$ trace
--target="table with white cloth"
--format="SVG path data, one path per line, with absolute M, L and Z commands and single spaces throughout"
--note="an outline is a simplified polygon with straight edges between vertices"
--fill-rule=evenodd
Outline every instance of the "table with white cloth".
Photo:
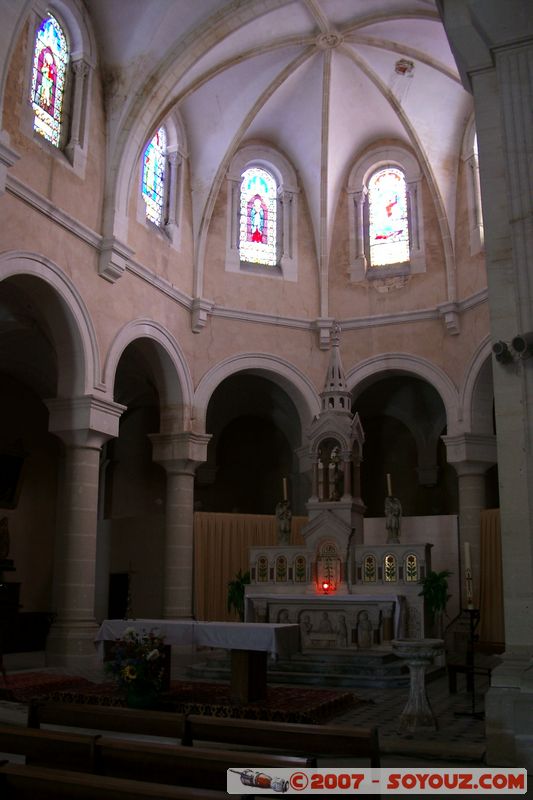
M 94 640 L 103 656 L 104 642 L 111 642 L 122 637 L 126 629 L 133 628 L 136 632 L 141 633 L 156 629 L 159 635 L 164 636 L 166 645 L 193 645 L 231 650 L 231 697 L 234 702 L 245 703 L 263 699 L 266 694 L 267 682 L 267 659 L 269 655 L 276 657 L 289 657 L 300 650 L 300 635 L 299 626 L 295 624 L 266 623 L 204 622 L 189 620 L 134 619 L 136 620 L 104 620 Z

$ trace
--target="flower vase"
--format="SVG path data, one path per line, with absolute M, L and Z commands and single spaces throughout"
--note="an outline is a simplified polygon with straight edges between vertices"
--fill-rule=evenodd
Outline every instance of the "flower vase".
M 127 687 L 126 703 L 128 708 L 147 709 L 153 709 L 157 708 L 159 701 L 159 695 L 157 691 L 153 686 L 139 685 L 133 684 Z

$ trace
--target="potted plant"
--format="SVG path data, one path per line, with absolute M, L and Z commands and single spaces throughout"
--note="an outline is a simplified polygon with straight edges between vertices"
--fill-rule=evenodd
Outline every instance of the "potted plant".
M 244 608 L 245 586 L 250 583 L 250 575 L 249 571 L 243 572 L 239 569 L 234 579 L 228 582 L 227 603 L 227 608 L 228 612 L 235 611 L 239 617 L 240 621 L 244 621 Z
M 428 615 L 428 620 L 432 630 L 432 634 L 438 638 L 442 638 L 443 634 L 443 620 L 445 613 L 447 602 L 451 596 L 448 592 L 448 578 L 452 573 L 447 570 L 437 572 L 432 570 L 427 574 L 425 578 L 419 581 L 422 588 L 418 595 L 424 597 L 426 610 Z
M 127 627 L 120 639 L 116 639 L 113 648 L 113 658 L 106 662 L 105 668 L 116 681 L 119 687 L 125 693 L 127 705 L 132 707 L 145 708 L 157 707 L 162 687 L 164 671 L 164 637 L 154 630 L 139 633 L 132 627 Z

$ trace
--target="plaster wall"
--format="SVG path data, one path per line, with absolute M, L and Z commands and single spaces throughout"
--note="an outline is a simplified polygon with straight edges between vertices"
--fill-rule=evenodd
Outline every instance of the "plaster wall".
M 10 144 L 21 157 L 12 168 L 11 174 L 39 193 L 56 207 L 67 212 L 82 223 L 98 231 L 101 224 L 106 153 L 104 132 L 105 124 L 100 74 L 96 69 L 91 84 L 86 136 L 88 141 L 87 160 L 83 176 L 77 175 L 63 153 L 36 134 L 31 134 L 32 126 L 28 87 L 31 83 L 31 55 L 28 51 L 31 44 L 27 24 L 15 48 L 6 83 L 6 95 L 4 103 L 3 126 L 10 136 Z

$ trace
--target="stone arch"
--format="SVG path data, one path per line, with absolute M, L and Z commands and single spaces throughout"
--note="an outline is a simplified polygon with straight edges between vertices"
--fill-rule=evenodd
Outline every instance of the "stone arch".
M 79 292 L 64 272 L 50 260 L 42 256 L 26 252 L 12 252 L 3 255 L 0 259 L 0 266 L 3 279 L 17 276 L 33 281 L 24 287 L 29 293 L 39 299 L 40 306 L 50 327 L 51 333 L 59 364 L 57 394 L 64 397 L 90 394 L 96 389 L 101 391 L 104 387 L 100 380 L 100 360 L 96 336 L 88 310 Z
M 154 358 L 153 367 L 160 399 L 162 413 L 161 426 L 165 427 L 165 410 L 168 415 L 168 424 L 179 425 L 181 430 L 189 428 L 191 416 L 191 405 L 193 394 L 193 384 L 188 365 L 179 345 L 172 335 L 160 323 L 147 319 L 138 319 L 129 323 L 122 328 L 115 337 L 108 352 L 105 365 L 104 376 L 105 385 L 111 392 L 114 385 L 116 372 L 121 355 L 129 344 L 142 339 L 148 340 L 151 344 Z M 175 422 L 170 422 L 171 416 Z
M 296 407 L 303 430 L 307 427 L 313 418 L 320 410 L 320 400 L 315 388 L 304 374 L 288 361 L 279 357 L 266 354 L 242 354 L 226 359 L 209 370 L 201 379 L 196 389 L 194 405 L 195 411 L 195 417 L 199 430 L 205 431 L 207 408 L 214 391 L 224 379 L 241 372 L 258 375 L 270 379 L 286 392 Z
M 491 339 L 488 335 L 479 345 L 465 371 L 465 375 L 460 391 L 459 406 L 462 411 L 463 426 L 466 432 L 489 434 L 494 434 L 493 417 L 493 404 L 494 394 L 492 376 Z
M 438 367 L 430 362 L 417 356 L 400 354 L 384 354 L 367 359 L 361 362 L 349 371 L 346 376 L 348 387 L 357 396 L 365 388 L 372 383 L 384 377 L 384 373 L 393 374 L 408 374 L 422 379 L 432 386 L 440 397 L 445 407 L 448 433 L 457 432 L 460 419 L 460 408 L 458 392 L 457 388 L 449 376 Z

